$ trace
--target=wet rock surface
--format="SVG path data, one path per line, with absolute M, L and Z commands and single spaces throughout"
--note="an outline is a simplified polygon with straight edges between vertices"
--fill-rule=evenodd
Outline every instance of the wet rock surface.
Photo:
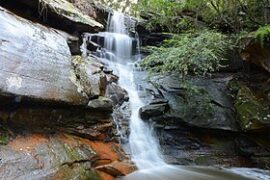
M 87 104 L 87 97 L 77 92 L 76 86 L 69 80 L 71 69 L 72 71 L 71 60 L 71 55 L 65 38 L 52 29 L 49 29 L 45 27 L 20 18 L 0 7 L 0 24 L 1 28 L 0 33 L 1 34 L 0 55 L 1 60 L 0 65 L 1 80 L 0 85 L 1 92 L 7 94 L 15 94 L 19 96 L 25 96 L 43 101 L 55 101 L 69 103 L 79 105 Z
M 262 113 L 257 117 L 258 112 L 268 112 L 267 99 L 267 76 L 259 72 L 248 76 L 240 73 L 236 74 L 217 74 L 210 78 L 187 77 L 188 84 L 180 80 L 177 75 L 166 76 L 158 75 L 143 76 L 144 72 L 137 71 L 135 75 L 136 82 L 142 99 L 147 105 L 141 108 L 141 116 L 148 122 L 153 124 L 157 131 L 156 135 L 159 139 L 164 157 L 168 163 L 184 165 L 200 165 L 226 167 L 256 167 L 265 169 L 269 169 L 269 158 L 270 152 L 267 129 L 268 129 L 267 122 L 262 118 L 266 115 Z M 246 118 L 247 122 L 251 124 L 248 128 L 242 128 L 240 115 L 243 112 L 247 113 Z M 243 96 L 241 88 L 248 91 L 246 98 L 237 99 L 237 94 Z M 188 90 L 190 85 L 195 86 L 198 91 L 194 91 L 190 94 Z M 243 108 L 241 107 L 251 103 L 255 109 Z M 238 86 L 234 85 L 236 80 Z M 264 100 L 261 106 L 262 98 Z M 262 92 L 257 94 L 254 92 Z
M 117 85 L 118 78 L 96 58 L 84 58 L 80 56 L 72 56 L 68 44 L 71 37 L 66 32 L 62 32 L 22 18 L 1 7 L 0 8 L 0 60 L 0 160 L 0 176 L 4 179 L 102 179 L 109 178 L 113 179 L 135 170 L 134 165 L 130 162 L 120 146 L 115 131 L 115 125 L 111 114 L 114 107 L 126 97 L 126 93 L 119 92 L 114 98 L 108 94 L 113 94 L 121 88 Z M 112 90 L 107 89 L 113 86 Z
M 44 178 L 55 179 L 70 179 L 74 178 L 79 179 L 102 179 L 98 172 L 100 171 L 115 177 L 118 172 L 123 172 L 123 176 L 126 171 L 122 169 L 127 169 L 131 167 L 130 163 L 127 162 L 126 166 L 121 167 L 114 165 L 126 158 L 120 147 L 114 143 L 107 143 L 100 141 L 91 141 L 87 139 L 65 134 L 43 135 L 45 134 L 27 134 L 25 135 L 19 135 L 9 142 L 7 146 L 1 146 L 0 152 L 1 158 L 1 170 L 0 168 L 1 177 L 5 179 L 34 179 L 32 178 L 40 179 Z M 114 167 L 111 171 L 107 171 L 101 168 L 98 168 L 101 164 Z
M 149 113 L 147 117 L 144 111 L 141 111 L 143 117 L 150 119 L 160 124 L 180 124 L 182 123 L 203 128 L 218 129 L 238 131 L 238 127 L 234 116 L 233 115 L 235 111 L 232 102 L 232 100 L 229 95 L 229 91 L 225 85 L 231 77 L 208 79 L 195 77 L 191 77 L 187 80 L 189 84 L 187 86 L 186 82 L 181 82 L 180 78 L 176 75 L 171 76 L 157 76 L 153 77 L 149 80 L 155 89 L 151 90 L 154 98 L 150 102 L 148 106 L 142 108 L 142 110 L 150 108 L 152 116 Z M 167 103 L 162 102 L 155 101 L 156 97 L 161 97 L 169 102 Z M 165 114 L 166 106 L 169 107 Z
M 167 103 L 155 103 L 151 102 L 150 104 L 141 108 L 140 109 L 139 114 L 140 112 L 141 118 L 145 119 L 153 117 L 160 116 L 164 114 L 165 114 L 166 109 L 168 105 Z

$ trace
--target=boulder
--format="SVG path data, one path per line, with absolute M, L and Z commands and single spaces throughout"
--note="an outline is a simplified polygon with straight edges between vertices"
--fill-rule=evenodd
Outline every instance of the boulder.
M 175 125 L 186 124 L 197 127 L 212 129 L 218 129 L 234 131 L 239 131 L 238 126 L 234 115 L 235 111 L 231 97 L 229 95 L 229 91 L 226 84 L 230 79 L 230 76 L 224 77 L 218 77 L 210 79 L 195 77 L 188 77 L 187 81 L 183 82 L 177 75 L 166 76 L 158 75 L 150 78 L 150 84 L 152 84 L 151 90 L 149 91 L 154 98 L 162 98 L 164 102 L 168 101 L 168 106 L 164 103 L 159 104 L 153 103 L 141 109 L 142 115 L 147 119 L 151 119 L 161 125 Z M 166 111 L 166 106 L 169 107 Z
M 88 106 L 88 108 L 96 110 L 105 111 L 107 111 L 112 112 L 113 106 L 113 101 L 110 99 L 103 97 L 100 96 L 98 99 L 94 99 L 89 101 Z
M 150 104 L 140 108 L 139 112 L 141 117 L 141 118 L 146 119 L 148 119 L 152 117 L 160 116 L 164 114 L 166 112 L 167 108 L 168 105 L 165 103 L 157 103 L 151 104 L 150 102 Z
M 0 60 L 0 95 L 7 94 L 14 96 L 20 96 L 30 98 L 39 101 L 44 101 L 61 102 L 76 105 L 87 105 L 88 97 L 77 91 L 77 89 L 70 79 L 72 68 L 70 51 L 65 38 L 59 33 L 57 31 L 29 21 L 21 18 L 10 12 L 0 7 Z
M 128 101 L 129 98 L 127 92 L 117 84 L 114 82 L 111 83 L 107 85 L 106 94 L 105 96 L 108 98 L 109 98 L 113 101 L 114 105 L 121 105 L 124 101 Z

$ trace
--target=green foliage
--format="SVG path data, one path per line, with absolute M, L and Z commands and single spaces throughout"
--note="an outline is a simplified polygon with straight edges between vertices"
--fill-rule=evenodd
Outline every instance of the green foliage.
M 270 25 L 268 25 L 266 26 L 260 27 L 255 33 L 255 38 L 256 38 L 259 43 L 260 41 L 261 46 L 264 46 L 264 43 L 265 41 L 270 39 Z
M 156 29 L 154 28 L 159 27 L 163 28 L 163 31 L 174 32 L 180 32 L 176 29 L 175 28 L 176 18 L 178 14 L 178 10 L 180 9 L 181 11 L 182 7 L 182 3 L 176 3 L 172 1 L 168 0 L 140 0 L 137 5 L 133 7 L 134 14 L 138 13 L 143 16 L 148 16 L 146 17 L 150 19 L 146 25 L 147 28 L 151 30 L 152 29 Z
M 198 22 L 202 22 L 208 27 L 228 32 L 239 32 L 243 30 L 253 30 L 264 24 L 269 23 L 270 17 L 269 7 L 268 9 L 269 4 L 268 0 L 196 0 L 139 0 L 138 4 L 133 9 L 135 13 L 144 16 L 148 20 L 146 25 L 148 29 L 153 30 L 158 27 L 161 27 L 163 31 L 174 33 L 180 32 L 183 30 L 181 24 L 183 24 L 182 19 L 184 19 L 190 24 L 194 24 L 190 27 L 198 26 Z M 184 26 L 184 31 L 186 28 Z
M 163 46 L 159 47 L 149 47 L 148 49 L 151 53 L 150 55 L 143 59 L 141 65 L 147 69 L 151 71 L 158 72 L 179 72 L 183 77 L 190 73 L 198 75 L 206 75 L 217 70 L 221 67 L 221 61 L 226 60 L 224 56 L 227 50 L 232 47 L 232 43 L 227 36 L 220 33 L 213 31 L 205 30 L 198 32 L 189 32 L 178 35 L 176 35 L 171 39 L 164 42 Z
M 10 139 L 9 134 L 7 130 L 8 129 L 6 129 L 2 127 L 0 127 L 0 145 L 4 145 L 8 144 L 9 140 Z

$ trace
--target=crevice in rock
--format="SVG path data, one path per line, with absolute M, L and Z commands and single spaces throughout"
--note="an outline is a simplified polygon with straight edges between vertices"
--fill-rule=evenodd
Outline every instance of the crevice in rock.
M 234 112 L 235 112 L 232 108 L 228 107 L 225 106 L 217 102 L 218 101 L 211 100 L 210 103 L 219 107 L 230 110 Z
M 88 163 L 92 163 L 93 160 L 91 159 L 86 159 L 82 160 L 78 160 L 70 162 L 66 162 L 60 165 L 61 166 L 67 166 L 65 165 L 69 166 L 73 166 L 75 164 L 81 164 Z

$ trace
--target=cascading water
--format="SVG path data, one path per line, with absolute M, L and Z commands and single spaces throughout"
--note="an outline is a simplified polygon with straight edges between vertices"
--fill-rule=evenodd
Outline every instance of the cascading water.
M 130 131 L 129 142 L 132 159 L 135 163 L 139 169 L 144 169 L 151 168 L 162 165 L 166 165 L 160 154 L 158 144 L 152 134 L 151 129 L 147 124 L 140 119 L 139 114 L 139 108 L 144 105 L 140 99 L 133 79 L 133 71 L 134 63 L 139 59 L 135 59 L 139 57 L 137 56 L 132 57 L 132 43 L 135 40 L 128 35 L 128 31 L 125 25 L 125 18 L 123 14 L 116 12 L 114 12 L 113 16 L 110 16 L 109 21 L 108 32 L 102 34 L 105 36 L 105 46 L 107 53 L 107 57 L 109 61 L 109 65 L 120 78 L 119 81 L 119 85 L 124 88 L 128 92 L 130 104 L 131 113 L 130 122 Z
M 93 36 L 99 36 L 104 38 L 104 49 L 98 49 L 96 55 L 98 56 L 113 69 L 114 73 L 119 76 L 119 85 L 123 87 L 128 92 L 131 112 L 129 125 L 130 129 L 129 141 L 129 145 L 133 162 L 135 163 L 139 170 L 123 179 L 146 180 L 152 179 L 155 180 L 159 179 L 162 180 L 195 180 L 202 179 L 209 180 L 220 179 L 218 180 L 227 179 L 249 179 L 246 177 L 240 176 L 227 171 L 223 171 L 213 168 L 191 167 L 173 166 L 166 163 L 162 157 L 159 148 L 159 144 L 153 135 L 152 128 L 139 117 L 139 108 L 144 105 L 139 96 L 133 76 L 134 67 L 134 63 L 140 59 L 139 56 L 132 55 L 134 41 L 138 41 L 128 35 L 128 31 L 125 25 L 125 18 L 123 14 L 115 12 L 108 19 L 109 24 L 108 25 L 107 32 L 103 32 L 96 34 L 86 34 L 84 40 L 82 47 L 83 55 L 87 55 L 86 41 L 91 41 Z M 253 179 L 267 179 L 270 177 L 261 177 L 253 172 L 251 172 L 254 178 Z M 241 174 L 245 175 L 248 174 L 248 170 Z M 120 129 L 118 125 L 119 132 L 123 138 Z

